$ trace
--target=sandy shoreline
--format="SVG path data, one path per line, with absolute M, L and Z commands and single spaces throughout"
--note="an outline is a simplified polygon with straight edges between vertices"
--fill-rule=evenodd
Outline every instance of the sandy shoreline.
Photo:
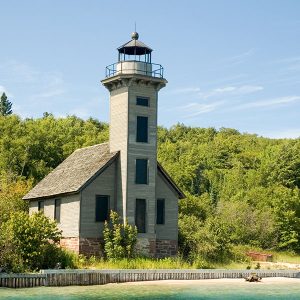
M 215 279 L 193 280 L 167 280 L 151 281 L 129 282 L 125 283 L 121 283 L 121 284 L 130 285 L 187 285 L 187 284 L 191 285 L 195 285 L 220 284 L 230 284 L 234 285 L 239 284 L 248 284 L 246 285 L 253 284 L 259 284 L 257 285 L 266 284 L 275 284 L 273 283 L 279 284 L 296 283 L 300 283 L 300 278 L 296 278 L 276 277 L 270 277 L 268 278 L 263 278 L 261 282 L 257 283 L 255 282 L 251 283 L 247 282 L 243 279 L 239 278 L 235 279 Z

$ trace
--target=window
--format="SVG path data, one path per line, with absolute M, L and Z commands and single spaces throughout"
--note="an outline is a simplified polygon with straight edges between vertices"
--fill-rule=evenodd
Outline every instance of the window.
M 138 184 L 148 184 L 148 160 L 146 159 L 136 159 L 136 174 L 135 183 Z
M 156 224 L 165 224 L 165 199 L 157 199 L 156 214 Z
M 107 220 L 108 220 L 109 214 L 109 196 L 97 195 L 96 197 L 96 201 L 95 216 L 96 222 L 103 222 Z
M 135 220 L 135 224 L 139 233 L 145 233 L 146 231 L 146 200 L 144 199 L 136 199 L 136 205 Z
M 59 223 L 60 223 L 60 219 L 61 207 L 61 199 L 55 199 L 54 217 L 55 220 Z
M 147 143 L 148 141 L 148 117 L 141 116 L 137 116 L 137 125 L 136 138 L 136 142 L 140 142 Z
M 136 105 L 143 106 L 144 106 L 148 107 L 149 105 L 149 98 L 141 97 L 137 97 L 136 100 Z
M 40 212 L 44 212 L 44 201 L 38 201 L 38 211 Z

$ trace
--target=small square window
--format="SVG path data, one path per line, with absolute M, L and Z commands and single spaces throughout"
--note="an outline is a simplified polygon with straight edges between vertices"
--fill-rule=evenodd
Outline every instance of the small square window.
M 108 220 L 109 218 L 109 196 L 97 195 L 96 196 L 96 201 L 95 216 L 96 222 L 104 222 Z
M 138 184 L 148 184 L 148 160 L 146 159 L 136 159 L 136 174 L 135 183 Z
M 136 100 L 136 105 L 148 107 L 149 105 L 149 98 L 141 97 L 137 97 Z

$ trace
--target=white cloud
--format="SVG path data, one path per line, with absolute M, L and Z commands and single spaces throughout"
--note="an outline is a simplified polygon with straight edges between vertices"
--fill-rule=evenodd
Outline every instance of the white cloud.
M 25 63 L 12 60 L 7 62 L 0 65 L 0 77 L 2 77 L 12 84 L 21 86 L 27 90 L 30 90 L 30 99 L 35 101 L 41 98 L 46 98 L 55 97 L 64 93 L 65 93 L 65 84 L 63 78 L 62 72 L 55 72 L 51 71 L 43 72 Z
M 12 98 L 13 96 L 13 94 L 8 91 L 3 85 L 0 85 L 0 95 L 2 95 L 2 93 L 5 93 L 8 98 Z
M 175 89 L 172 91 L 170 92 L 173 94 L 177 94 L 192 93 L 196 93 L 201 91 L 201 89 L 197 87 L 182 87 L 184 88 L 179 88 Z
M 7 93 L 6 88 L 4 86 L 0 85 L 0 93 L 2 96 L 2 93 Z
M 3 74 L 4 78 L 7 78 L 14 82 L 33 83 L 39 80 L 40 78 L 41 73 L 27 64 L 26 63 L 22 63 L 14 60 L 11 60 L 7 62 L 0 65 L 0 74 Z
M 300 56 L 295 56 L 293 57 L 289 57 L 276 60 L 273 62 L 271 63 L 276 63 L 282 65 L 283 65 L 283 69 L 288 73 L 292 73 L 300 71 Z
M 207 113 L 213 111 L 219 106 L 222 104 L 223 104 L 223 102 L 219 102 L 209 103 L 208 104 L 204 103 L 199 103 L 193 102 L 183 106 L 177 108 L 184 111 L 186 111 L 189 113 L 184 117 L 189 118 L 194 117 L 204 113 Z
M 288 129 L 280 131 L 276 130 L 277 131 L 270 131 L 264 132 L 263 131 L 262 136 L 264 136 L 277 139 L 286 138 L 300 138 L 300 128 L 292 128 Z
M 75 108 L 69 111 L 68 115 L 74 115 L 80 118 L 85 119 L 89 118 L 90 116 L 90 111 L 89 111 L 85 108 L 84 108 L 79 107 Z
M 300 100 L 300 96 L 285 96 L 287 97 L 283 97 L 265 100 L 261 101 L 257 101 L 244 104 L 237 107 L 235 108 L 238 109 L 252 108 L 265 107 L 270 107 L 274 106 L 283 105 L 298 101 Z
M 58 96 L 64 94 L 65 91 L 63 89 L 57 88 L 58 89 L 50 88 L 52 89 L 48 88 L 50 89 L 46 90 L 45 91 L 38 94 L 33 95 L 32 98 L 34 99 L 49 98 Z
M 206 92 L 203 93 L 199 93 L 199 96 L 204 99 L 207 99 L 213 97 L 217 97 L 225 95 L 238 96 L 253 93 L 260 91 L 264 89 L 262 86 L 250 85 L 243 85 L 241 86 L 227 86 L 213 89 L 213 90 Z
M 222 61 L 224 61 L 231 64 L 231 65 L 236 64 L 242 63 L 255 53 L 255 49 L 253 48 L 242 53 L 226 58 Z

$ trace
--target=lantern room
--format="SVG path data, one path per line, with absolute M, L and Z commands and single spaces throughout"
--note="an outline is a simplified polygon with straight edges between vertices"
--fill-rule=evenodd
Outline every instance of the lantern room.
M 124 74 L 128 75 L 131 74 L 135 74 L 147 76 L 163 78 L 163 68 L 160 64 L 156 64 L 152 63 L 151 59 L 151 54 L 153 50 L 145 44 L 139 40 L 139 35 L 136 31 L 131 34 L 131 40 L 118 48 L 118 62 L 113 64 L 106 67 L 106 77 L 109 77 Z

